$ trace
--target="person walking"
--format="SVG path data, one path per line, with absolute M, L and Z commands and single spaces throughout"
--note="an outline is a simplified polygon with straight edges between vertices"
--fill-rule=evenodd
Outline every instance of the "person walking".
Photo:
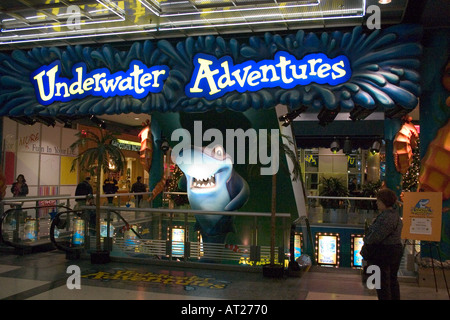
M 88 175 L 84 180 L 77 185 L 75 192 L 75 196 L 85 196 L 92 195 L 93 193 L 93 189 L 91 185 L 90 184 L 90 178 Z M 89 205 L 93 203 L 87 203 L 90 201 L 87 201 L 87 197 L 84 198 L 76 199 L 77 205 L 80 206 L 88 204 Z
M 147 192 L 147 186 L 143 183 L 141 181 L 142 177 L 138 175 L 137 180 L 133 185 L 132 184 L 131 193 Z M 142 195 L 137 195 L 135 196 L 136 202 L 136 207 L 139 207 L 141 201 L 143 197 Z
M 109 174 L 108 178 L 104 181 L 103 186 L 103 192 L 106 194 L 115 194 L 118 190 L 118 183 L 116 179 L 111 175 L 113 174 Z M 112 195 L 111 197 L 107 197 L 109 205 L 110 204 L 114 203 L 113 202 L 114 197 Z
M 386 188 L 380 190 L 377 194 L 377 204 L 379 212 L 373 223 L 369 226 L 364 239 L 364 246 L 361 253 L 368 265 L 374 265 L 380 267 L 380 288 L 377 288 L 377 295 L 379 300 L 400 300 L 400 289 L 397 276 L 403 252 L 403 246 L 401 242 L 401 233 L 403 225 L 402 221 L 397 211 L 394 207 L 397 201 L 397 195 L 391 190 Z

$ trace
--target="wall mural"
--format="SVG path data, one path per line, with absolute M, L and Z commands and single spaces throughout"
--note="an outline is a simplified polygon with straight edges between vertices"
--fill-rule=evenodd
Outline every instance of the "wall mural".
M 29 51 L 16 50 L 9 54 L 0 53 L 0 116 L 31 116 L 39 114 L 45 116 L 66 115 L 139 113 L 164 112 L 201 112 L 211 110 L 221 111 L 225 110 L 244 111 L 250 108 L 267 109 L 282 103 L 294 109 L 304 105 L 318 110 L 347 111 L 372 111 L 378 107 L 394 116 L 400 110 L 410 111 L 415 108 L 420 90 L 418 69 L 420 64 L 419 58 L 422 52 L 419 42 L 422 32 L 421 27 L 414 25 L 400 25 L 364 34 L 362 27 L 356 27 L 351 32 L 307 33 L 301 30 L 296 33 L 284 36 L 267 33 L 262 37 L 252 36 L 246 44 L 234 39 L 227 40 L 219 36 L 189 37 L 174 44 L 164 39 L 157 42 L 146 41 L 133 43 L 128 51 L 121 51 L 108 44 L 100 48 L 78 46 L 33 48 Z

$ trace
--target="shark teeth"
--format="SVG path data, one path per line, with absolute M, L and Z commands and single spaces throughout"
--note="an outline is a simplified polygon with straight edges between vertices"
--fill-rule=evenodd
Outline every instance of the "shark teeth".
M 198 179 L 194 177 L 193 176 L 192 187 L 195 188 L 208 188 L 215 187 L 215 176 L 213 175 L 205 179 Z

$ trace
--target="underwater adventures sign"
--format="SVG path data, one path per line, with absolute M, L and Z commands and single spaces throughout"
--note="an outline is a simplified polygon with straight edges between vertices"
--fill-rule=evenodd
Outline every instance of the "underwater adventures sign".
M 338 85 L 347 81 L 351 76 L 350 62 L 346 56 L 342 55 L 332 59 L 321 53 L 309 54 L 299 60 L 287 52 L 280 51 L 275 54 L 274 60 L 264 60 L 257 62 L 249 60 L 241 64 L 234 65 L 232 58 L 228 56 L 218 59 L 213 56 L 201 53 L 194 56 L 194 71 L 190 82 L 185 88 L 185 93 L 188 97 L 205 98 L 209 100 L 216 99 L 231 91 L 246 92 L 253 92 L 268 88 L 279 87 L 285 89 L 290 89 L 300 85 L 304 86 L 313 83 L 321 84 Z
M 130 95 L 137 99 L 145 98 L 149 93 L 158 93 L 162 91 L 164 81 L 169 75 L 169 69 L 166 65 L 147 67 L 141 61 L 135 60 L 131 62 L 127 71 L 121 71 L 111 74 L 107 68 L 96 69 L 86 74 L 86 64 L 82 62 L 74 65 L 72 69 L 73 78 L 71 79 L 60 77 L 61 67 L 61 62 L 58 60 L 49 65 L 41 67 L 31 74 L 31 81 L 35 88 L 37 100 L 43 105 L 48 105 L 57 101 L 66 102 L 76 99 L 80 99 L 90 95 L 93 96 L 109 97 Z
M 225 56 L 219 59 L 213 56 L 201 53 L 194 56 L 194 71 L 185 88 L 186 96 L 192 98 L 205 98 L 209 100 L 214 100 L 230 92 L 253 92 L 268 88 L 279 87 L 285 89 L 290 89 L 300 85 L 307 85 L 313 83 L 321 84 L 338 85 L 347 81 L 351 76 L 350 64 L 348 58 L 342 55 L 331 59 L 321 53 L 309 54 L 299 60 L 285 51 L 276 52 L 274 60 L 264 60 L 257 62 L 250 60 L 240 64 L 234 64 L 231 56 Z M 159 65 L 148 67 L 138 60 L 131 61 L 128 70 L 112 73 L 106 68 L 96 69 L 88 73 L 86 64 L 82 62 L 75 64 L 71 69 L 73 77 L 69 79 L 60 76 L 62 63 L 58 60 L 48 65 L 42 66 L 32 73 L 30 79 L 35 89 L 38 102 L 43 105 L 49 105 L 55 102 L 66 102 L 76 99 L 81 99 L 87 96 L 97 96 L 106 98 L 117 96 L 131 96 L 137 99 L 141 99 L 152 93 L 159 93 L 163 90 L 164 82 L 169 76 L 169 67 L 165 65 Z

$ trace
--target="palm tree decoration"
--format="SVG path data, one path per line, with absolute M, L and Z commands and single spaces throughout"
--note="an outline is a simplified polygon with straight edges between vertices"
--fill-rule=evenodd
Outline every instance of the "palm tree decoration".
M 277 171 L 272 174 L 271 206 L 271 215 L 270 246 L 270 263 L 265 266 L 269 276 L 273 276 L 271 274 L 270 268 L 276 267 L 275 260 L 275 245 L 276 223 L 276 214 L 277 192 L 276 193 L 277 185 Z M 300 162 L 298 161 L 296 153 L 292 150 L 291 146 L 295 146 L 294 141 L 288 136 L 284 134 L 280 134 L 281 142 L 279 145 L 279 150 L 275 150 L 281 155 L 285 154 L 292 163 L 292 181 L 295 181 L 300 180 L 303 185 Z M 249 173 L 252 177 L 255 173 L 255 170 L 260 168 L 260 165 L 251 165 L 249 168 Z M 285 171 L 289 171 L 287 167 L 286 168 L 280 156 L 279 163 Z M 271 135 L 267 134 L 267 145 L 271 143 L 272 139 Z
M 294 145 L 293 141 L 288 135 L 281 134 L 282 142 L 280 145 L 280 155 L 285 154 L 289 158 L 293 165 L 292 172 L 292 181 L 296 181 L 302 178 L 301 173 L 301 167 L 299 162 L 295 153 L 291 148 L 290 145 Z M 276 213 L 277 191 L 276 193 L 277 185 L 277 173 L 272 174 L 272 181 L 271 204 L 271 226 L 270 265 L 275 265 L 275 229 Z M 279 163 L 283 163 L 281 159 Z M 287 141 L 287 144 L 282 141 Z
M 98 130 L 98 134 L 88 130 L 83 130 L 75 135 L 79 138 L 69 147 L 73 150 L 79 147 L 86 148 L 85 150 L 78 154 L 72 163 L 71 171 L 75 171 L 78 163 L 82 171 L 89 172 L 91 176 L 95 174 L 96 176 L 96 195 L 95 199 L 96 213 L 96 246 L 97 252 L 101 252 L 100 231 L 100 188 L 101 170 L 105 173 L 112 171 L 120 171 L 124 168 L 125 158 L 121 151 L 117 146 L 118 144 L 110 143 L 117 140 L 116 135 L 107 131 L 102 130 Z

